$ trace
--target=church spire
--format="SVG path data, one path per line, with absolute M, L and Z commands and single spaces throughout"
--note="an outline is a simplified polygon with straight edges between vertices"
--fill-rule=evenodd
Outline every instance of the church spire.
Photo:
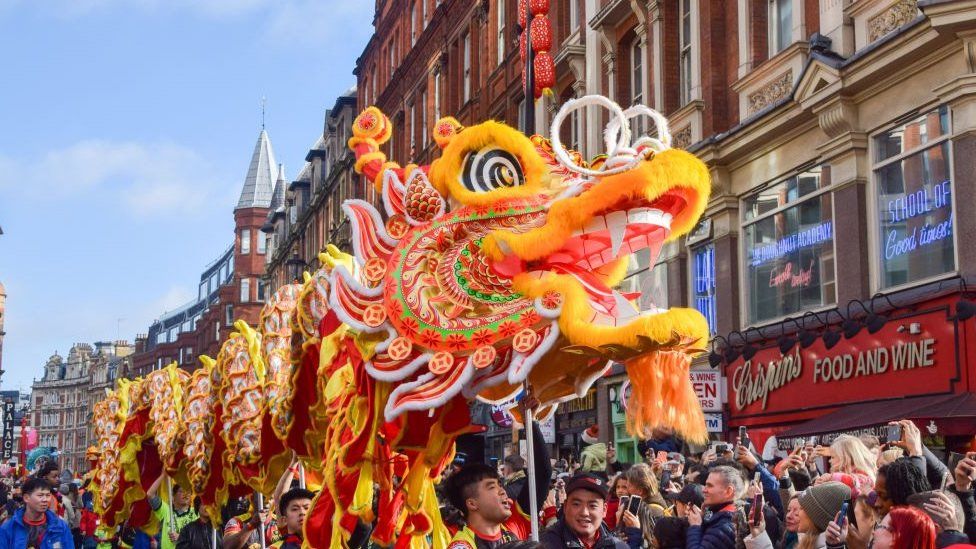
M 235 209 L 256 208 L 269 208 L 271 201 L 275 182 L 278 176 L 276 163 L 270 140 L 266 131 L 262 129 L 254 149 L 239 201 Z

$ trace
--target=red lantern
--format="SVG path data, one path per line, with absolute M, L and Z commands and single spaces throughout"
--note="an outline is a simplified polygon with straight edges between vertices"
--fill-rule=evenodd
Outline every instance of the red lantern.
M 555 75 L 554 62 L 548 51 L 538 52 L 534 60 L 535 90 L 534 90 L 536 98 L 541 97 L 545 90 L 551 88 L 555 85 Z
M 534 16 L 531 28 L 532 48 L 534 52 L 550 51 L 552 48 L 552 30 L 550 21 L 545 16 Z
M 527 0 L 519 0 L 518 5 L 518 21 L 519 25 L 524 29 L 526 25 L 527 17 Z
M 534 16 L 546 16 L 549 10 L 550 4 L 549 0 L 529 0 L 529 9 L 530 13 Z

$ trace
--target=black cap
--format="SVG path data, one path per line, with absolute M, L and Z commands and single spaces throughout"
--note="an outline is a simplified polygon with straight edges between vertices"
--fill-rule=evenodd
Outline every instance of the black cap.
M 609 490 L 607 481 L 596 475 L 589 473 L 580 473 L 571 478 L 568 482 L 565 488 L 565 492 L 567 496 L 573 492 L 580 489 L 586 489 L 598 494 L 605 500 L 608 498 Z
M 676 501 L 679 501 L 685 504 L 694 505 L 700 507 L 704 501 L 702 486 L 696 483 L 688 483 L 672 498 Z

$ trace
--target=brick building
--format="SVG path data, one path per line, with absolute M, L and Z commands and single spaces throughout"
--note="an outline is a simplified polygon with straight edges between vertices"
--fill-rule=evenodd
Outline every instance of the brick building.
M 333 106 L 326 111 L 322 134 L 306 155 L 306 162 L 294 181 L 287 182 L 282 169 L 275 185 L 271 206 L 262 228 L 262 237 L 267 239 L 266 272 L 265 276 L 271 292 L 300 276 L 302 270 L 314 271 L 319 265 L 318 255 L 328 243 L 345 250 L 350 250 L 350 225 L 341 209 L 343 200 L 357 198 L 375 201 L 377 193 L 353 171 L 355 157 L 346 144 L 351 134 L 351 124 L 357 114 L 355 88 L 337 98 Z
M 221 344 L 232 330 L 233 322 L 239 318 L 255 326 L 266 294 L 266 282 L 263 277 L 267 242 L 260 230 L 267 217 L 271 203 L 274 182 L 278 179 L 279 167 L 276 163 L 272 146 L 266 130 L 262 129 L 254 148 L 239 200 L 234 210 L 235 231 L 233 244 L 205 269 L 200 276 L 196 298 L 175 310 L 166 312 L 149 327 L 147 335 L 136 337 L 136 354 L 132 357 L 131 367 L 126 364 L 127 375 L 138 376 L 165 366 L 173 361 L 190 370 L 197 368 L 200 353 L 215 357 Z
M 692 149 L 710 166 L 714 193 L 702 223 L 689 237 L 668 244 L 656 259 L 634 258 L 628 291 L 642 291 L 642 305 L 697 307 L 709 321 L 719 348 L 776 347 L 780 335 L 836 330 L 843 321 L 864 322 L 867 310 L 897 315 L 921 304 L 919 296 L 950 291 L 976 272 L 976 252 L 963 244 L 976 234 L 972 216 L 953 216 L 957 204 L 972 204 L 974 187 L 971 170 L 976 124 L 976 63 L 971 46 L 976 14 L 967 2 L 900 0 L 735 0 L 572 0 L 551 3 L 556 81 L 554 96 L 536 102 L 537 131 L 544 134 L 560 102 L 586 94 L 605 94 L 624 106 L 640 102 L 668 116 L 675 146 Z M 377 0 L 373 35 L 356 64 L 360 104 L 378 106 L 393 120 L 394 135 L 384 149 L 393 161 L 426 163 L 437 154 L 427 132 L 438 116 L 453 115 L 466 124 L 494 117 L 517 126 L 522 98 L 516 37 L 516 0 Z M 556 446 L 578 450 L 581 412 L 600 424 L 603 438 L 613 437 L 622 458 L 635 458 L 636 442 L 625 435 L 619 399 L 622 374 L 599 381 L 594 404 L 566 406 Z M 741 423 L 780 432 L 798 421 L 844 410 L 840 403 L 784 415 L 746 414 L 720 399 L 708 416 L 716 437 Z M 601 152 L 606 115 L 591 107 L 559 130 L 564 142 L 590 157 Z M 943 375 L 940 392 L 968 398 L 976 389 L 973 359 L 957 352 L 953 375 Z M 741 366 L 741 356 L 720 370 L 722 390 L 733 401 L 738 392 L 730 379 Z M 694 369 L 702 375 L 713 373 L 703 356 Z M 961 324 L 954 333 L 962 337 L 971 329 Z M 959 295 L 948 297 L 950 313 Z M 851 299 L 867 302 L 861 312 Z M 879 395 L 884 402 L 899 396 Z

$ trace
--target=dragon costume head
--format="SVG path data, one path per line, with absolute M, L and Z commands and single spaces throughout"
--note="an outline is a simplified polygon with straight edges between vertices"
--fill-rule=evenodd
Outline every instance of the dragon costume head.
M 333 270 L 330 304 L 342 321 L 357 331 L 375 334 L 381 341 L 365 366 L 372 378 L 395 384 L 384 410 L 388 421 L 407 411 L 436 409 L 458 394 L 491 402 L 509 401 L 527 381 L 542 404 L 553 404 L 582 395 L 613 361 L 625 363 L 634 388 L 628 410 L 630 431 L 639 435 L 658 425 L 670 425 L 690 439 L 705 438 L 703 417 L 687 376 L 692 354 L 704 346 L 709 332 L 703 316 L 686 308 L 637 310 L 629 297 L 614 290 L 627 273 L 631 255 L 642 254 L 652 266 L 663 243 L 687 233 L 699 219 L 709 198 L 710 182 L 707 168 L 690 153 L 671 148 L 666 118 L 642 105 L 624 111 L 604 97 L 591 96 L 567 102 L 553 121 L 552 142 L 538 136 L 528 137 L 501 123 L 491 121 L 466 128 L 450 117 L 437 122 L 433 134 L 443 154 L 429 166 L 397 166 L 378 149 L 393 133 L 389 120 L 373 106 L 356 118 L 349 146 L 357 153 L 356 169 L 373 181 L 382 196 L 386 219 L 366 201 L 347 201 L 343 206 L 351 221 L 356 267 Z M 572 110 L 589 106 L 606 106 L 614 116 L 605 133 L 607 153 L 588 163 L 559 143 L 559 126 Z M 630 118 L 648 115 L 657 125 L 657 137 L 642 137 L 631 143 Z

